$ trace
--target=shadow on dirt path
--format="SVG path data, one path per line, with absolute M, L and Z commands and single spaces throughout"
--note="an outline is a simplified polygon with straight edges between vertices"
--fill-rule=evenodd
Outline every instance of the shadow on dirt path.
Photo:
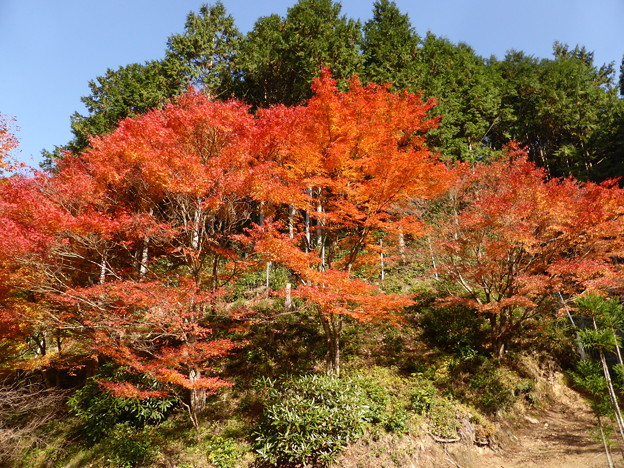
M 584 401 L 578 401 L 573 406 L 566 404 L 557 404 L 550 408 L 530 416 L 526 416 L 520 424 L 514 425 L 513 434 L 502 452 L 485 454 L 480 458 L 478 466 L 485 468 L 588 468 L 601 468 L 609 466 L 602 444 L 592 436 L 592 431 L 595 427 L 596 420 Z M 615 452 L 612 455 L 616 466 L 623 467 L 624 463 L 621 453 Z

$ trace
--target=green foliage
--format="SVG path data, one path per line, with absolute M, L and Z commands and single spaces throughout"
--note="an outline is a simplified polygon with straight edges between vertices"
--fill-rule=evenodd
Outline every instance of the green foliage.
M 261 461 L 279 465 L 313 463 L 329 463 L 351 441 L 361 436 L 370 417 L 370 411 L 365 393 L 351 381 L 325 376 L 308 376 L 290 380 L 269 389 L 269 402 L 265 408 L 263 422 L 254 436 L 254 447 Z
M 591 403 L 593 411 L 598 415 L 608 415 L 612 414 L 613 410 L 608 391 L 608 385 L 603 373 L 602 367 L 600 363 L 591 359 L 587 359 L 578 362 L 575 368 L 569 374 L 574 385 L 591 396 Z
M 403 386 L 410 385 L 401 378 L 382 368 L 373 368 L 366 377 L 353 377 L 354 381 L 364 392 L 368 401 L 369 411 L 368 419 L 370 423 L 384 428 L 387 432 L 396 433 L 404 433 L 407 429 L 408 413 L 406 409 L 405 396 Z
M 114 466 L 126 468 L 144 464 L 157 453 L 157 449 L 146 430 L 139 430 L 126 424 L 118 424 L 111 430 L 106 439 L 102 444 L 102 448 L 108 456 L 107 460 Z
M 333 376 L 314 375 L 288 379 L 278 384 L 270 381 L 264 383 L 264 391 L 267 397 L 262 423 L 254 434 L 254 448 L 259 459 L 264 463 L 282 466 L 311 463 L 316 464 L 329 464 L 348 443 L 362 436 L 368 427 L 375 424 L 393 432 L 403 432 L 406 428 L 407 412 L 397 399 L 372 378 L 337 378 Z
M 207 442 L 204 444 L 208 461 L 217 468 L 235 468 L 243 453 L 242 449 L 235 439 L 215 435 L 209 438 Z
M 461 428 L 461 422 L 458 414 L 457 403 L 445 398 L 436 398 L 428 413 L 428 419 L 430 427 L 430 431 L 436 436 L 446 439 L 455 439 L 459 437 L 459 431 Z
M 213 5 L 202 5 L 198 13 L 190 12 L 187 17 L 184 34 L 175 34 L 169 37 L 168 42 L 167 59 L 175 69 L 176 73 L 192 83 L 207 90 L 214 95 L 226 98 L 231 94 L 233 87 L 233 82 L 237 74 L 236 68 L 234 64 L 240 48 L 242 36 L 234 24 L 234 19 L 227 13 L 223 4 L 219 1 Z
M 377 83 L 392 82 L 395 89 L 407 89 L 413 84 L 418 72 L 418 49 L 420 38 L 411 26 L 408 16 L 400 12 L 394 1 L 378 0 L 373 4 L 373 18 L 363 26 L 364 39 L 362 47 L 364 60 L 364 66 L 363 79 Z
M 105 366 L 96 377 L 89 380 L 85 386 L 75 392 L 67 401 L 71 412 L 83 421 L 87 437 L 94 441 L 101 440 L 108 437 L 110 432 L 118 425 L 136 428 L 140 428 L 162 422 L 176 405 L 177 400 L 173 398 L 148 398 L 142 399 L 122 397 L 117 397 L 106 391 L 101 390 L 98 384 L 98 380 L 115 374 L 119 377 L 120 371 L 114 370 L 112 366 Z
M 448 158 L 474 162 L 489 157 L 491 152 L 491 142 L 490 133 L 497 124 L 503 111 L 501 91 L 502 85 L 500 77 L 471 47 L 464 43 L 454 44 L 444 38 L 428 33 L 419 52 L 420 69 L 418 79 L 414 81 L 410 89 L 415 91 L 422 89 L 426 98 L 434 97 L 439 103 L 432 113 L 441 116 L 440 126 L 428 135 L 428 142 Z
M 446 351 L 450 352 L 462 360 L 469 360 L 482 353 L 486 336 L 482 329 L 483 320 L 472 309 L 462 306 L 454 306 L 452 307 L 434 307 L 422 309 L 420 323 L 424 332 L 424 338 L 431 344 Z
M 582 47 L 569 48 L 566 44 L 554 43 L 554 59 L 538 59 L 518 51 L 510 51 L 503 61 L 494 64 L 503 80 L 503 92 L 502 105 L 508 112 L 501 116 L 499 130 L 505 131 L 501 136 L 495 135 L 493 139 L 507 140 L 511 137 L 526 145 L 533 159 L 548 170 L 551 175 L 573 175 L 582 179 L 604 176 L 619 165 L 614 161 L 616 154 L 622 155 L 622 148 L 617 146 L 614 137 L 618 132 L 619 113 L 622 103 L 618 102 L 612 65 L 595 66 L 593 62 L 593 54 Z
M 512 405 L 515 399 L 513 389 L 503 377 L 500 369 L 492 365 L 485 365 L 475 369 L 473 374 L 469 377 L 469 385 L 474 397 L 474 403 L 479 409 L 488 414 L 493 414 L 501 410 L 506 409 Z
M 598 326 L 614 328 L 620 326 L 624 323 L 624 306 L 615 298 L 608 299 L 598 294 L 592 293 L 587 293 L 577 298 L 575 303 L 581 313 L 596 320 Z
M 437 389 L 431 381 L 419 375 L 415 375 L 418 379 L 413 386 L 411 400 L 412 409 L 419 414 L 425 414 L 430 410 L 434 403 L 437 393 Z
M 600 349 L 606 351 L 613 351 L 616 345 L 619 341 L 612 330 L 607 329 L 600 329 L 596 330 L 588 329 L 583 329 L 578 331 L 578 341 L 584 345 L 587 349 Z
M 168 62 L 151 61 L 144 64 L 132 64 L 120 67 L 116 70 L 108 69 L 105 74 L 89 82 L 90 95 L 81 98 L 88 112 L 87 116 L 75 112 L 71 118 L 71 125 L 74 136 L 73 141 L 68 145 L 68 149 L 75 153 L 85 150 L 89 144 L 89 139 L 93 136 L 106 134 L 115 129 L 120 120 L 143 114 L 151 109 L 165 104 L 185 89 L 185 84 L 172 70 Z M 58 156 L 58 153 L 47 153 L 50 157 Z
M 260 18 L 247 36 L 242 46 L 238 63 L 241 69 L 243 79 L 240 84 L 239 97 L 255 105 L 266 106 L 278 103 L 289 105 L 299 104 L 311 96 L 310 86 L 313 78 L 318 76 L 321 67 L 327 66 L 331 67 L 332 75 L 339 80 L 346 80 L 359 71 L 362 59 L 359 49 L 361 35 L 359 23 L 340 14 L 341 5 L 331 0 L 300 0 L 289 9 L 285 18 L 274 15 Z

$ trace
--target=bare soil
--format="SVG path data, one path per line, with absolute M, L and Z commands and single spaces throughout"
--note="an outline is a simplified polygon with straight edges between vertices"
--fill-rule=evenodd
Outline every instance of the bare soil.
M 501 452 L 484 453 L 473 467 L 488 468 L 595 468 L 608 466 L 607 459 L 602 444 L 592 437 L 592 430 L 595 426 L 595 419 L 592 413 L 582 406 L 573 408 L 558 404 L 553 407 L 537 414 L 525 417 L 525 422 L 513 428 L 513 434 L 509 436 L 510 441 Z M 621 454 L 613 454 L 616 466 L 623 466 Z
M 609 467 L 602 443 L 593 436 L 597 422 L 586 400 L 576 392 L 565 385 L 562 375 L 550 375 L 548 386 L 548 395 L 533 409 L 527 412 L 522 409 L 501 419 L 498 423 L 497 447 L 476 447 L 465 442 L 444 444 L 436 443 L 428 436 L 390 436 L 374 442 L 361 442 L 350 447 L 334 466 L 348 468 L 388 467 L 411 468 L 597 468 Z M 614 451 L 612 455 L 615 467 L 624 468 L 624 454 Z

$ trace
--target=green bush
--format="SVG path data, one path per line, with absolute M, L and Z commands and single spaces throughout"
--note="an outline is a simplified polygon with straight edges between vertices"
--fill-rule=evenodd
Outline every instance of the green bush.
M 237 463 L 244 452 L 240 447 L 236 440 L 229 438 L 218 436 L 213 436 L 208 441 L 206 445 L 207 454 L 207 458 L 210 463 L 216 467 L 221 468 L 233 468 L 237 466 Z
M 447 439 L 455 439 L 459 437 L 459 430 L 461 427 L 461 423 L 458 417 L 456 407 L 456 403 L 445 398 L 436 398 L 430 409 L 428 414 L 430 429 L 432 433 L 436 436 Z
M 123 424 L 136 428 L 141 428 L 147 425 L 161 423 L 176 405 L 177 401 L 173 398 L 148 398 L 144 399 L 117 397 L 105 391 L 101 390 L 98 384 L 98 379 L 108 379 L 114 374 L 119 377 L 120 371 L 110 366 L 105 366 L 96 377 L 89 380 L 82 388 L 78 390 L 67 400 L 71 412 L 82 420 L 85 426 L 84 430 L 87 437 L 93 441 L 98 441 L 106 438 L 116 425 Z
M 397 377 L 385 372 L 380 372 L 380 368 L 371 369 L 371 374 L 366 377 L 357 377 L 353 378 L 353 382 L 365 392 L 369 409 L 368 421 L 372 424 L 382 426 L 387 432 L 401 433 L 406 431 L 407 425 L 408 414 L 404 406 L 398 397 L 394 395 L 394 391 L 400 391 L 396 387 L 400 386 L 402 382 L 400 377 Z
M 483 319 L 471 309 L 463 306 L 455 306 L 451 307 L 438 307 L 424 308 L 420 321 L 424 334 L 423 336 L 428 343 L 453 354 L 461 360 L 470 360 L 483 352 L 484 334 L 482 329 Z
M 485 413 L 492 414 L 500 410 L 506 409 L 512 405 L 515 399 L 512 387 L 502 378 L 500 370 L 495 367 L 491 364 L 486 364 L 478 369 L 475 369 L 475 373 L 469 378 L 469 384 L 474 396 L 474 404 Z
M 156 449 L 146 430 L 138 430 L 125 424 L 117 424 L 111 431 L 102 445 L 108 456 L 107 460 L 115 466 L 122 467 L 133 467 L 147 462 L 151 457 L 155 455 Z
M 368 392 L 358 383 L 357 379 L 315 375 L 288 379 L 279 385 L 269 382 L 266 389 L 268 398 L 264 411 L 264 420 L 254 434 L 253 446 L 260 462 L 268 465 L 287 466 L 296 466 L 309 463 L 316 465 L 329 464 L 348 443 L 360 437 L 373 420 L 382 420 L 380 403 L 375 401 L 370 386 Z
M 437 392 L 436 388 L 431 381 L 420 377 L 413 386 L 411 397 L 411 404 L 413 411 L 419 414 L 424 414 L 428 412 L 433 404 Z

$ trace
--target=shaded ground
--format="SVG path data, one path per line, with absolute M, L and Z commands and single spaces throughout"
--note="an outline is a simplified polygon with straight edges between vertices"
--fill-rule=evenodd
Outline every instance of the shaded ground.
M 597 422 L 586 400 L 573 390 L 566 386 L 562 375 L 554 373 L 547 378 L 548 398 L 538 405 L 541 409 L 517 418 L 515 422 L 502 427 L 502 432 L 507 434 L 500 452 L 482 454 L 472 467 L 477 468 L 600 468 L 609 466 L 602 443 L 594 437 Z M 624 460 L 620 453 L 613 453 L 614 466 L 624 468 Z
M 561 375 L 551 375 L 548 383 L 549 397 L 540 404 L 538 409 L 526 414 L 518 413 L 499 425 L 499 448 L 494 450 L 464 443 L 439 444 L 427 436 L 388 436 L 374 442 L 368 441 L 354 444 L 331 466 L 345 468 L 381 468 L 385 467 L 414 468 L 603 468 L 608 466 L 602 443 L 593 437 L 596 420 L 587 403 L 580 395 L 566 386 Z M 624 455 L 614 451 L 613 458 L 615 467 L 624 468 Z
M 595 418 L 584 405 L 571 408 L 565 405 L 558 405 L 539 414 L 527 417 L 519 426 L 515 426 L 509 442 L 501 453 L 484 453 L 473 467 L 494 468 L 534 468 L 594 468 L 609 466 L 602 445 L 592 437 L 591 432 L 595 425 Z M 621 455 L 613 453 L 615 466 L 624 466 Z

